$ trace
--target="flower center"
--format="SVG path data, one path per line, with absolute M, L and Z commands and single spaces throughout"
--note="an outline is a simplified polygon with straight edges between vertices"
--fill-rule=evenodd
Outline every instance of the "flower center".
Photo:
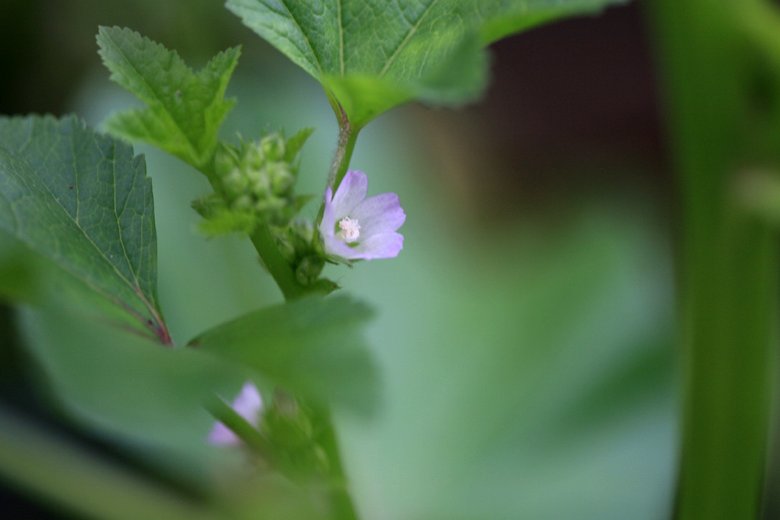
M 338 222 L 339 231 L 338 236 L 347 243 L 354 243 L 360 236 L 360 226 L 358 220 L 345 217 Z

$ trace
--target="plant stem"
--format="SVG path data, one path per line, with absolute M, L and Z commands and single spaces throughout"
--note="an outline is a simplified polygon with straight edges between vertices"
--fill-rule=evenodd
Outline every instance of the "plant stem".
M 336 432 L 330 415 L 318 418 L 324 426 L 322 438 L 323 446 L 327 452 L 332 464 L 331 471 L 333 479 L 336 483 L 331 493 L 331 499 L 333 507 L 333 516 L 339 520 L 357 520 L 358 516 L 356 511 L 347 486 L 347 478 L 342 463 Z
M 342 108 L 336 104 L 334 106 L 339 124 L 339 131 L 337 147 L 331 165 L 328 178 L 328 186 L 335 191 L 343 179 L 348 169 L 360 129 L 353 126 Z
M 677 511 L 680 520 L 717 520 L 754 519 L 759 517 L 771 406 L 773 358 L 776 335 L 776 270 L 778 255 L 768 226 L 749 215 L 733 192 L 737 174 L 753 159 L 755 137 L 744 130 L 757 128 L 748 122 L 751 110 L 749 58 L 738 26 L 739 12 L 753 0 L 732 0 L 725 2 L 710 0 L 659 0 L 653 4 L 656 26 L 664 65 L 672 135 L 683 201 L 683 240 L 681 278 L 681 325 L 683 384 L 683 433 Z
M 282 255 L 270 230 L 267 225 L 260 225 L 252 234 L 250 238 L 259 256 L 283 294 L 285 300 L 289 301 L 297 299 L 307 294 L 308 292 L 307 288 L 299 283 L 291 267 Z
M 213 396 L 213 398 L 208 401 L 205 406 L 209 413 L 218 421 L 223 424 L 229 429 L 250 448 L 268 462 L 272 462 L 272 451 L 267 441 L 260 433 L 229 405 L 217 396 Z
M 348 488 L 348 480 L 342 464 L 338 441 L 334 425 L 331 417 L 328 413 L 318 417 L 323 427 L 324 446 L 332 465 L 331 471 L 333 480 L 339 484 L 331 491 L 331 498 L 334 516 L 340 520 L 357 520 L 358 516 Z M 343 179 L 348 169 L 360 129 L 357 127 L 353 127 L 341 105 L 336 100 L 331 100 L 331 104 L 336 114 L 339 125 L 339 131 L 337 147 L 331 165 L 328 178 L 328 187 L 335 191 Z M 322 205 L 317 218 L 317 224 L 321 220 L 324 210 L 324 205 Z

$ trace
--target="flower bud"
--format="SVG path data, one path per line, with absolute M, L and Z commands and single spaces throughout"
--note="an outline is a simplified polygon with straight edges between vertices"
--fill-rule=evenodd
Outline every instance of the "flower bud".
M 231 205 L 232 209 L 241 211 L 242 210 L 249 210 L 252 208 L 253 202 L 251 197 L 247 195 L 241 195 L 234 200 Z
M 291 188 L 294 183 L 295 179 L 291 170 L 288 164 L 283 162 L 274 162 L 268 164 L 266 168 L 273 193 L 280 195 L 284 194 Z
M 255 143 L 250 143 L 246 145 L 244 150 L 243 165 L 246 169 L 260 170 L 265 165 L 265 158 L 260 148 Z
M 268 161 L 280 161 L 284 159 L 285 153 L 285 141 L 279 134 L 275 133 L 263 138 L 260 142 L 260 148 L 263 155 Z
M 270 196 L 261 199 L 255 203 L 255 208 L 259 213 L 263 213 L 267 215 L 274 215 L 285 207 L 286 201 L 272 195 L 268 195 Z
M 281 237 L 277 237 L 277 246 L 280 252 L 287 262 L 289 264 L 294 264 L 297 257 L 296 249 L 294 245 L 291 241 L 282 239 Z
M 324 262 L 321 257 L 312 255 L 302 258 L 295 270 L 296 277 L 299 283 L 305 286 L 316 282 L 324 267 Z
M 220 177 L 224 177 L 230 174 L 238 164 L 237 158 L 234 149 L 227 145 L 221 145 L 218 149 L 215 155 L 214 165 L 216 173 Z
M 248 187 L 249 182 L 246 176 L 237 168 L 233 168 L 223 179 L 223 185 L 229 196 L 236 197 L 244 194 Z

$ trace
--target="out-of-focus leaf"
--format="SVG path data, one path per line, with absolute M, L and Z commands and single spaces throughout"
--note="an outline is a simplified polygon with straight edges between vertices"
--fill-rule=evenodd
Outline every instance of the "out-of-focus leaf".
M 245 374 L 226 363 L 192 350 L 165 348 L 142 337 L 115 328 L 106 323 L 66 311 L 60 307 L 31 310 L 24 307 L 20 313 L 20 325 L 30 350 L 46 377 L 53 394 L 76 419 L 109 436 L 145 447 L 166 450 L 180 457 L 180 468 L 187 468 L 187 463 L 205 459 L 209 452 L 206 438 L 213 421 L 203 405 L 216 393 L 223 396 L 232 396 L 244 379 Z
M 103 459 L 66 439 L 59 438 L 6 410 L 0 408 L 0 471 L 4 479 L 35 494 L 80 517 L 93 518 L 111 518 L 117 520 L 134 520 L 139 518 L 175 520 L 213 520 L 219 516 L 200 503 L 189 502 L 182 496 L 164 489 L 156 482 L 142 479 L 131 470 L 126 470 Z
M 227 7 L 242 19 L 246 25 L 277 48 L 322 84 L 329 96 L 343 108 L 353 125 L 361 127 L 377 115 L 403 102 L 416 99 L 439 104 L 457 104 L 474 99 L 483 89 L 486 81 L 487 59 L 482 47 L 497 39 L 559 17 L 595 11 L 622 0 L 504 0 L 487 2 L 482 0 L 403 0 L 391 3 L 377 0 L 326 0 L 313 3 L 299 0 L 227 0 Z
M 286 140 L 285 155 L 284 157 L 285 161 L 292 163 L 297 159 L 300 152 L 307 141 L 314 131 L 314 128 L 305 128 L 300 130 Z
M 97 39 L 101 56 L 114 81 L 135 95 L 147 105 L 146 109 L 124 111 L 113 115 L 106 123 L 108 130 L 117 135 L 132 141 L 145 141 L 175 155 L 196 167 L 203 167 L 211 157 L 217 142 L 217 134 L 223 120 L 235 104 L 234 100 L 224 98 L 225 91 L 240 54 L 240 48 L 231 48 L 217 55 L 198 72 L 193 72 L 177 54 L 129 29 L 100 27 Z
M 24 118 L 0 118 L 0 228 L 123 310 L 150 334 L 167 341 L 167 331 L 160 315 L 156 292 L 157 259 L 153 201 L 151 183 L 146 176 L 144 158 L 134 155 L 131 147 L 116 140 L 96 133 L 75 117 L 58 120 L 51 117 L 28 117 Z
M 288 391 L 306 396 L 316 402 L 327 402 L 367 413 L 377 402 L 377 373 L 362 336 L 362 329 L 373 313 L 366 305 L 345 296 L 338 296 L 333 298 L 310 298 L 297 302 L 275 306 L 251 313 L 207 332 L 192 341 L 192 346 L 230 360 L 241 362 Z
M 29 300 L 35 283 L 34 274 L 29 253 L 15 240 L 3 232 L 0 232 L 0 302 L 4 301 Z

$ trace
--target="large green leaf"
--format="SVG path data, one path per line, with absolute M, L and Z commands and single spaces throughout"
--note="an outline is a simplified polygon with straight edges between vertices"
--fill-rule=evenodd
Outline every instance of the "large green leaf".
M 147 332 L 164 341 L 169 338 L 160 315 L 156 294 L 156 240 L 151 183 L 146 176 L 144 158 L 133 155 L 132 148 L 109 137 L 97 134 L 73 116 L 60 120 L 49 117 L 28 117 L 24 118 L 0 118 L 0 228 L 71 275 L 133 317 Z
M 242 19 L 245 24 L 285 54 L 294 62 L 321 82 L 330 98 L 340 105 L 354 125 L 360 127 L 382 112 L 407 100 L 418 99 L 433 103 L 455 104 L 471 100 L 481 92 L 486 80 L 487 60 L 482 47 L 500 38 L 562 16 L 595 11 L 608 4 L 619 3 L 626 0 L 502 0 L 489 2 L 482 0 L 400 0 L 393 2 L 382 0 L 227 0 L 227 7 Z
M 229 399 L 237 392 L 246 375 L 243 370 L 191 349 L 179 348 L 164 348 L 142 337 L 131 334 L 54 303 L 34 309 L 21 307 L 19 323 L 30 352 L 45 376 L 52 394 L 74 419 L 111 438 L 174 455 L 180 468 L 201 467 L 213 454 L 206 442 L 207 435 L 214 421 L 203 406 L 216 393 Z
M 32 265 L 30 256 L 20 244 L 5 233 L 0 232 L 0 302 L 7 301 L 32 300 L 35 284 L 34 270 Z
M 374 365 L 361 334 L 362 329 L 372 314 L 368 306 L 344 296 L 325 299 L 313 298 L 263 309 L 249 314 L 207 332 L 191 342 L 194 347 L 246 365 L 256 370 L 260 375 L 287 390 L 307 397 L 319 403 L 329 402 L 347 406 L 359 411 L 372 410 L 377 398 L 377 379 Z
M 217 142 L 217 133 L 222 122 L 235 103 L 232 99 L 224 99 L 225 90 L 240 55 L 240 49 L 236 47 L 219 54 L 198 72 L 193 72 L 177 54 L 129 29 L 100 27 L 97 37 L 101 56 L 113 80 L 145 102 L 148 108 L 121 112 L 112 116 L 105 124 L 111 132 L 132 141 L 145 141 L 171 153 L 196 167 L 203 167 L 210 159 Z

